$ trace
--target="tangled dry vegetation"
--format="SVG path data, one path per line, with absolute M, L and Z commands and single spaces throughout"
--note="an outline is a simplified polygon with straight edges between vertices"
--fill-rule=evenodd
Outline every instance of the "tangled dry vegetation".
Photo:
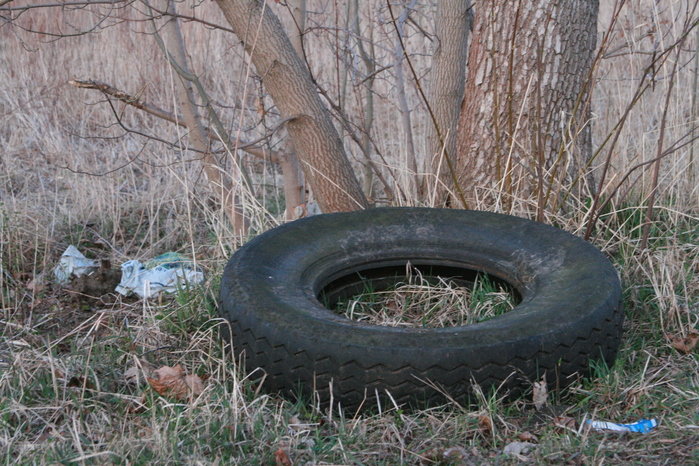
M 367 282 L 364 290 L 351 298 L 337 303 L 334 307 L 334 311 L 350 319 L 378 325 L 401 327 L 442 328 L 469 325 L 487 320 L 512 310 L 517 302 L 513 292 L 503 285 L 496 284 L 487 274 L 478 274 L 472 283 L 464 283 L 447 276 L 425 276 L 408 262 L 404 277 L 396 277 L 395 284 L 386 289 L 374 290 L 371 282 Z
M 617 365 L 596 368 L 564 393 L 540 393 L 507 403 L 501 393 L 477 393 L 471 407 L 452 403 L 410 413 L 395 405 L 360 413 L 318 407 L 311 401 L 266 394 L 222 348 L 216 306 L 217 278 L 238 241 L 219 211 L 194 155 L 141 134 L 157 135 L 163 142 L 180 140 L 178 128 L 121 106 L 110 108 L 101 97 L 67 85 L 69 78 L 100 79 L 168 108 L 173 102 L 174 74 L 138 23 L 117 22 L 93 35 L 61 38 L 27 33 L 0 21 L 0 165 L 0 454 L 4 463 L 69 463 L 424 464 L 539 463 L 568 464 L 687 464 L 698 461 L 699 373 L 696 344 L 699 307 L 699 191 L 697 187 L 697 27 L 671 60 L 655 73 L 653 86 L 631 107 L 622 130 L 614 131 L 653 52 L 683 33 L 685 0 L 640 1 L 626 7 L 597 73 L 593 110 L 596 147 L 610 134 L 618 136 L 605 189 L 609 192 L 622 182 L 602 211 L 592 241 L 612 258 L 623 279 L 627 322 Z M 195 258 L 209 277 L 204 287 L 149 301 L 60 287 L 51 281 L 51 270 L 69 243 L 95 258 L 109 259 L 114 264 L 176 250 Z M 248 77 L 241 48 L 233 36 L 192 24 L 184 24 L 192 61 L 231 126 L 248 129 L 252 137 L 269 129 L 258 117 L 274 111 L 256 79 Z M 385 157 L 381 169 L 398 186 L 405 172 L 390 73 L 379 77 L 376 138 Z M 250 197 L 254 234 L 281 222 L 281 185 L 274 167 L 262 160 L 245 159 L 255 176 L 257 198 Z M 320 53 L 343 45 L 331 29 L 322 27 L 332 8 L 319 0 L 311 17 L 310 61 L 319 80 L 339 96 L 331 71 L 335 58 Z M 591 214 L 589 199 L 570 199 L 564 209 L 546 213 L 546 221 L 582 236 Z M 654 417 L 661 424 L 649 434 L 612 434 L 585 429 L 585 419 L 631 422 Z M 662 158 L 647 248 L 640 248 L 653 181 L 650 168 L 662 136 L 667 154 Z M 78 12 L 34 13 L 21 19 L 26 27 L 41 29 L 76 24 Z M 421 70 L 428 67 L 427 48 L 415 29 L 408 46 Z M 507 212 L 528 217 L 531 203 L 521 198 Z M 424 148 L 424 121 L 414 118 L 414 139 Z M 379 51 L 389 32 L 377 26 L 375 37 Z M 357 109 L 352 93 L 343 96 L 349 113 Z M 206 17 L 222 22 L 213 8 L 204 8 Z M 480 205 L 483 210 L 502 210 L 502 205 Z M 667 121 L 665 134 L 659 135 L 662 120 Z M 418 21 L 428 24 L 426 9 Z

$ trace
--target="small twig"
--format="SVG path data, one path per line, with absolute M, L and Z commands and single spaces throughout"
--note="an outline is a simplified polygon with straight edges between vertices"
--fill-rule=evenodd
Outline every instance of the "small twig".
M 151 10 L 156 12 L 163 16 L 167 15 L 171 17 L 180 19 L 189 22 L 194 22 L 202 24 L 204 26 L 214 29 L 220 30 L 234 34 L 236 33 L 231 28 L 218 24 L 214 23 L 195 17 L 196 16 L 185 15 L 175 12 L 167 12 L 151 5 L 148 5 Z M 126 1 L 124 0 L 118 0 L 121 1 Z
M 8 7 L 0 8 L 0 11 L 24 11 L 32 9 L 49 8 L 80 7 L 85 7 L 93 5 L 113 5 L 126 2 L 128 0 L 87 0 L 85 1 L 81 1 L 58 3 L 35 4 L 12 7 Z M 1 7 L 15 0 L 0 0 L 0 7 Z
M 129 159 L 124 163 L 120 165 L 115 168 L 102 172 L 91 172 L 75 169 L 70 167 L 66 165 L 55 165 L 59 167 L 59 168 L 67 170 L 73 173 L 78 174 L 90 176 L 99 177 L 105 176 L 123 169 L 134 162 L 139 159 L 144 150 L 145 150 L 146 144 L 144 144 L 140 151 L 135 155 Z

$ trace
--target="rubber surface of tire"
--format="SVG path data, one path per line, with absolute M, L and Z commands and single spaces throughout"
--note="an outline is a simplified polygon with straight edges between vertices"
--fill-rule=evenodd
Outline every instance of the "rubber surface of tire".
M 331 398 L 351 408 L 388 392 L 397 403 L 423 404 L 444 401 L 443 391 L 458 400 L 466 398 L 473 380 L 484 389 L 498 387 L 516 394 L 546 373 L 550 389 L 571 383 L 576 374 L 586 375 L 591 359 L 601 359 L 612 365 L 620 340 L 623 317 L 619 279 L 611 263 L 592 245 L 557 228 L 516 217 L 477 211 L 417 208 L 380 208 L 356 212 L 320 215 L 291 222 L 259 235 L 235 252 L 221 278 L 220 313 L 231 322 L 231 341 L 236 354 L 244 353 L 247 370 L 264 369 L 266 390 L 317 396 L 324 404 Z M 468 326 L 444 328 L 400 328 L 371 325 L 347 319 L 323 307 L 319 295 L 333 302 L 358 292 L 361 275 L 382 284 L 409 262 L 427 272 L 469 275 L 469 270 L 484 271 L 514 286 L 521 300 L 514 310 L 490 320 Z

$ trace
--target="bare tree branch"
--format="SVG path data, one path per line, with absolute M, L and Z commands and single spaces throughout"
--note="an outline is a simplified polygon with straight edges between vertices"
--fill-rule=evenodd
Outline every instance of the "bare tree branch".
M 220 30 L 231 33 L 235 33 L 232 29 L 225 26 L 201 19 L 194 16 L 188 15 L 184 15 L 180 13 L 174 12 L 167 12 L 160 9 L 152 5 L 148 5 L 150 9 L 158 13 L 162 16 L 167 15 L 171 17 L 177 18 L 184 21 L 190 22 L 194 22 L 199 23 L 207 27 Z
M 68 81 L 68 84 L 78 88 L 91 89 L 97 90 L 108 96 L 113 97 L 120 101 L 159 118 L 176 124 L 185 128 L 189 128 L 182 117 L 149 103 L 145 102 L 137 97 L 120 90 L 108 84 L 102 82 L 91 80 L 80 80 L 74 79 Z M 274 163 L 279 163 L 280 158 L 284 156 L 283 152 L 270 151 L 257 145 L 268 139 L 285 124 L 293 118 L 293 116 L 282 120 L 266 134 L 252 141 L 244 141 L 237 138 L 235 147 L 248 153 L 256 157 L 269 159 Z M 205 128 L 206 133 L 211 140 L 219 140 L 218 135 L 209 128 Z
M 0 11 L 24 11 L 32 9 L 51 8 L 80 7 L 85 7 L 93 5 L 115 5 L 121 3 L 127 3 L 128 0 L 88 0 L 84 1 L 81 1 L 57 3 L 35 4 L 12 7 L 8 7 L 0 8 Z M 13 1 L 15 0 L 0 0 L 0 7 Z

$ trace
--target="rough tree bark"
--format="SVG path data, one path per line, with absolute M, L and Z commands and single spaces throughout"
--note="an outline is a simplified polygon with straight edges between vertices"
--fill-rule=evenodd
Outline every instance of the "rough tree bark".
M 470 0 L 442 0 L 437 3 L 435 18 L 435 34 L 429 93 L 429 103 L 431 110 L 428 114 L 428 139 L 431 169 L 437 179 L 434 187 L 429 188 L 432 205 L 441 206 L 446 202 L 448 189 L 453 185 L 449 166 L 456 154 L 456 130 L 464 94 L 466 64 L 468 52 L 469 18 Z
M 328 112 L 317 93 L 305 64 L 294 50 L 278 19 L 262 0 L 216 0 L 222 12 L 249 54 L 256 69 L 283 118 L 292 118 L 286 125 L 307 180 L 310 185 L 323 212 L 356 210 L 366 208 L 368 204 L 346 155 L 341 141 Z
M 284 186 L 285 203 L 286 207 L 285 218 L 291 220 L 304 215 L 305 205 L 306 201 L 305 196 L 305 188 L 303 179 L 303 175 L 296 151 L 290 141 L 284 143 L 283 157 L 281 157 L 279 163 L 282 170 Z M 305 54 L 303 47 L 303 38 L 307 13 L 306 0 L 290 0 L 288 3 L 293 22 L 294 23 L 290 31 L 290 39 L 293 47 L 299 57 L 304 58 Z
M 589 94 L 587 89 L 596 41 L 598 0 L 520 0 L 509 2 L 499 0 L 475 5 L 473 33 L 468 62 L 468 73 L 457 138 L 457 153 L 458 179 L 472 206 L 478 189 L 480 197 L 497 197 L 498 193 L 526 196 L 536 195 L 540 210 L 557 182 L 575 180 L 584 169 L 591 152 L 591 137 L 589 127 Z

